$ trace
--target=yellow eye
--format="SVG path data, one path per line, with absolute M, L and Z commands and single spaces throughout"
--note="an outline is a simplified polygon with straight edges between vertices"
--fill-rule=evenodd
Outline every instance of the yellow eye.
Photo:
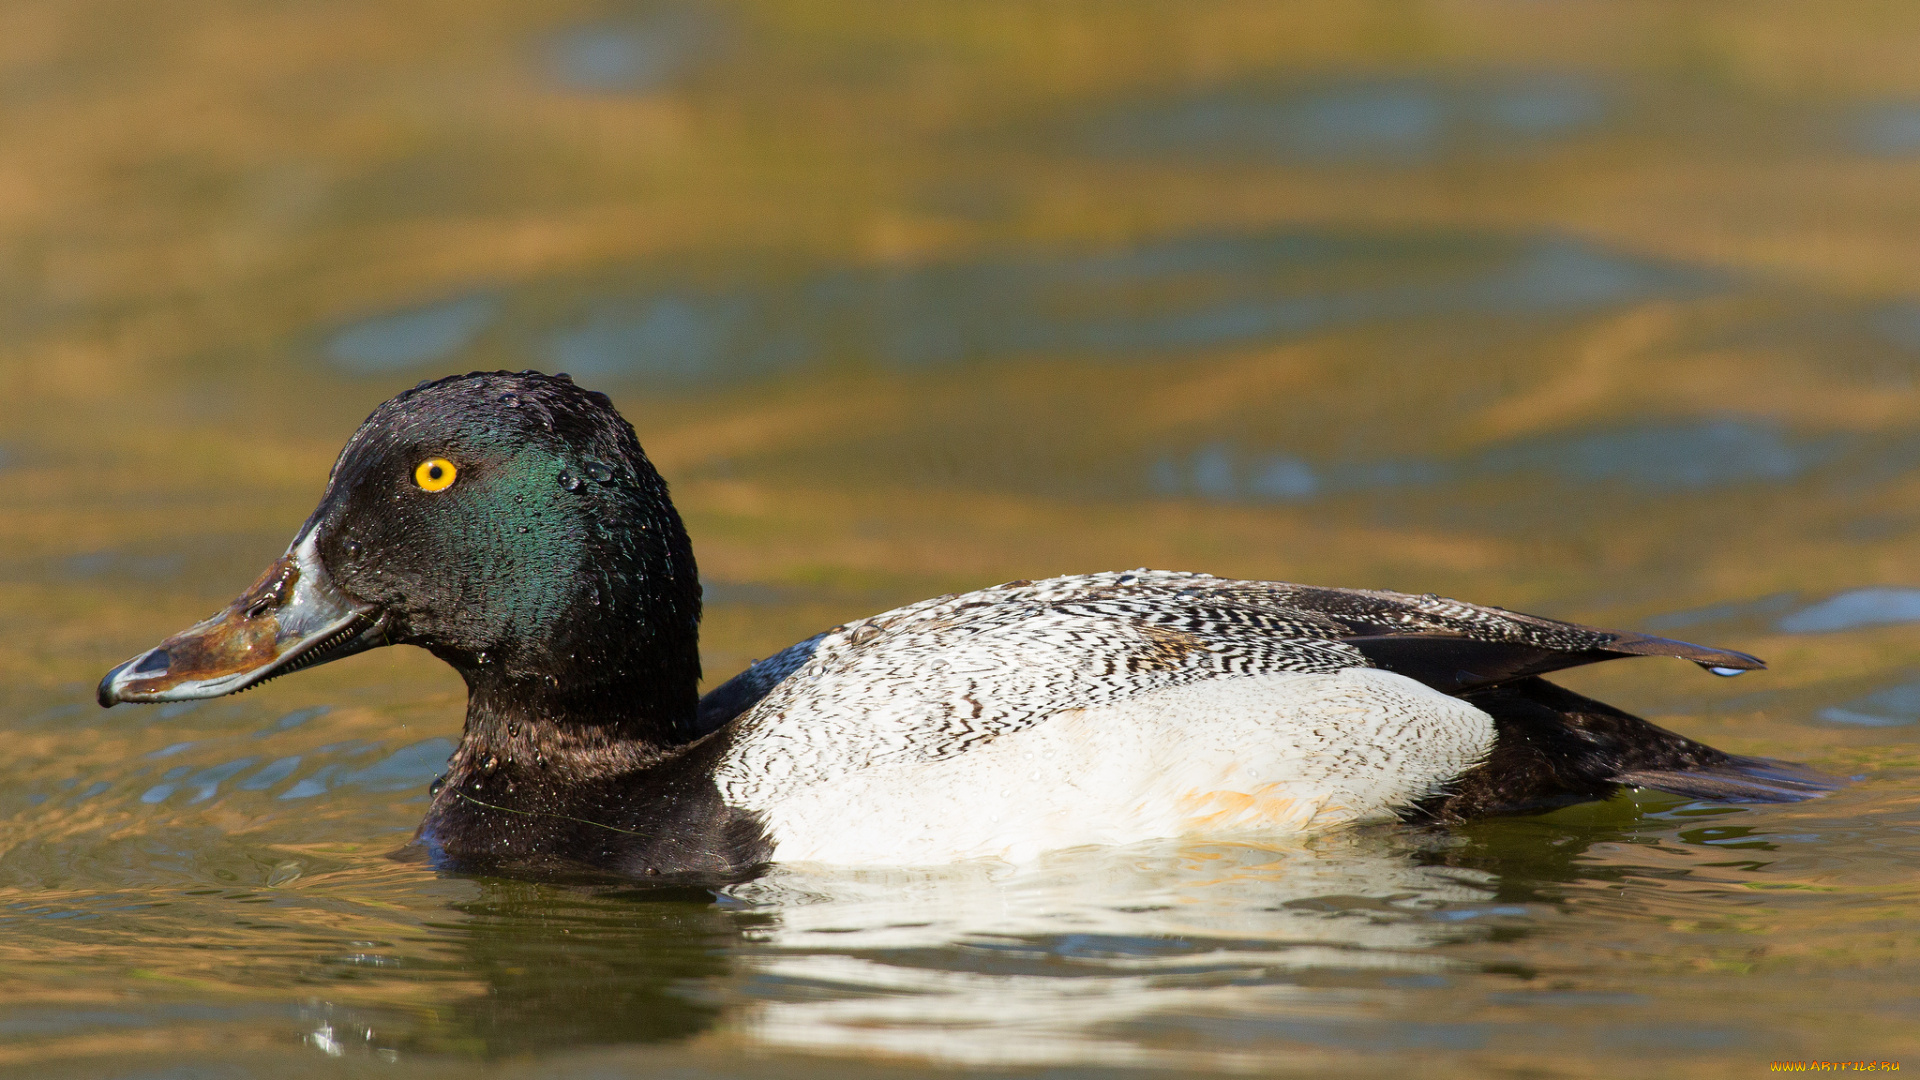
M 453 463 L 444 458 L 431 458 L 419 464 L 414 473 L 414 480 L 419 487 L 428 492 L 440 492 L 451 486 L 457 477 L 457 470 Z

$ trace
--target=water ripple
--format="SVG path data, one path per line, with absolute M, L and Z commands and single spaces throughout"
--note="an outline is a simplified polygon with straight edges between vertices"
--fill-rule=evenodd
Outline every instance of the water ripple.
M 1777 621 L 1776 628 L 1782 632 L 1798 634 L 1827 633 L 1876 626 L 1899 624 L 1920 621 L 1920 588 L 1882 586 L 1851 590 L 1783 617 Z
M 1343 327 L 1445 315 L 1517 316 L 1580 312 L 1656 298 L 1702 295 L 1726 288 L 1723 277 L 1703 269 L 1630 256 L 1556 236 L 1518 240 L 1454 235 L 1384 237 L 1299 232 L 1267 235 L 1185 237 L 1110 253 L 1009 255 L 972 262 L 874 270 L 837 270 L 795 283 L 696 292 L 683 286 L 595 300 L 575 322 L 546 331 L 541 349 L 555 368 L 597 378 L 644 376 L 654 383 L 686 383 L 769 374 L 840 357 L 908 370 L 961 362 L 1046 355 L 1129 360 L 1292 338 Z
M 1578 484 L 1617 484 L 1649 493 L 1685 492 L 1736 484 L 1789 481 L 1837 457 L 1845 444 L 1839 438 L 1797 438 L 1764 421 L 1722 417 L 1691 422 L 1638 424 L 1607 431 L 1555 434 L 1518 441 L 1454 459 L 1421 458 L 1365 462 L 1315 462 L 1301 454 L 1240 452 L 1220 442 L 1203 446 L 1184 461 L 1172 456 L 1160 457 L 1148 467 L 1149 488 L 1160 495 L 1192 494 L 1215 500 L 1301 502 L 1326 496 L 1399 488 L 1424 488 L 1534 474 Z
M 1599 125 L 1608 113 L 1608 97 L 1593 81 L 1565 74 L 1540 74 L 1469 85 L 1451 85 L 1416 79 L 1360 81 L 1310 88 L 1233 87 L 1175 101 L 1140 105 L 1114 112 L 1087 125 L 1081 140 L 1094 152 L 1108 154 L 1168 154 L 1275 159 L 1303 164 L 1411 164 L 1425 162 L 1449 149 L 1533 142 L 1567 137 Z
M 353 374 L 380 374 L 444 360 L 471 342 L 495 316 L 497 306 L 493 298 L 472 296 L 366 319 L 337 331 L 325 345 L 326 356 L 336 367 Z

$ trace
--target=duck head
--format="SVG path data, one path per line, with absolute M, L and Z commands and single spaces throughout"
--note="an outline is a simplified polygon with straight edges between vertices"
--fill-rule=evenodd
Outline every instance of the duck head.
M 514 710 L 627 727 L 629 736 L 670 743 L 692 738 L 697 698 L 700 589 L 689 541 L 663 481 L 606 395 L 576 387 L 566 376 L 497 372 L 452 377 L 422 384 L 380 405 L 349 440 L 336 462 L 321 501 L 281 558 L 226 610 L 114 668 L 99 685 L 99 702 L 182 700 L 231 694 L 285 673 L 388 643 L 424 646 L 462 673 L 475 701 L 513 702 Z

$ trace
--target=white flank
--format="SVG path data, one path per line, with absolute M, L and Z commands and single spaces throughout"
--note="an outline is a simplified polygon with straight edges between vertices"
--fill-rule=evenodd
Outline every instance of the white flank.
M 774 723 L 748 733 L 721 769 L 721 788 L 735 804 L 763 814 L 779 861 L 882 865 L 930 865 L 984 856 L 1023 862 L 1051 849 L 1193 835 L 1308 831 L 1385 818 L 1481 761 L 1495 741 L 1491 717 L 1469 704 L 1387 671 L 1355 667 L 1335 672 L 1250 674 L 1166 687 L 1114 702 L 1056 712 L 1029 726 L 984 739 L 950 756 L 869 761 L 815 772 L 791 769 L 794 741 L 808 742 L 805 722 Z

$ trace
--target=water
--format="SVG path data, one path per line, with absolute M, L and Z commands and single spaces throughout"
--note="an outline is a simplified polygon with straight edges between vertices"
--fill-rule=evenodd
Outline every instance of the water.
M 0 1073 L 32 1077 L 1193 1075 L 1753 1075 L 1774 1059 L 1920 1060 L 1920 543 L 1920 217 L 1914 211 L 1920 17 L 1868 4 L 1708 10 L 1695 5 L 898 5 L 244 6 L 153 12 L 21 0 L 0 17 L 0 582 Z M 1144 565 L 1448 595 L 1751 650 L 1773 666 L 1736 680 L 1646 659 L 1565 673 L 1568 684 L 1730 750 L 1799 759 L 1861 780 L 1807 805 L 1723 808 L 1640 792 L 1538 818 L 1061 852 L 1038 864 L 851 873 L 794 867 L 724 893 L 450 878 L 390 856 L 412 831 L 462 716 L 459 680 L 417 649 L 378 650 L 214 702 L 98 710 L 90 692 L 103 670 L 224 605 L 286 546 L 345 437 L 375 404 L 424 376 L 526 365 L 562 368 L 613 395 L 674 487 L 706 580 L 708 685 L 820 628 L 934 594 L 1017 578 Z

